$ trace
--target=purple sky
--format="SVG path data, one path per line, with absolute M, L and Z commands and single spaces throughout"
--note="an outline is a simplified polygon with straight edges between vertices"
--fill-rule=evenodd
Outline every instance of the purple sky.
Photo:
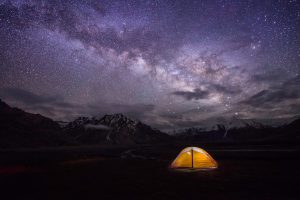
M 100 116 L 107 113 L 123 113 L 161 129 L 171 129 L 195 125 L 201 121 L 235 117 L 242 118 L 270 118 L 291 117 L 300 114 L 300 0 L 282 1 L 174 1 L 104 1 L 88 0 L 84 1 L 70 0 L 18 0 L 12 1 L 0 0 L 0 97 L 8 103 L 34 113 L 39 113 L 56 120 L 72 120 L 79 116 Z

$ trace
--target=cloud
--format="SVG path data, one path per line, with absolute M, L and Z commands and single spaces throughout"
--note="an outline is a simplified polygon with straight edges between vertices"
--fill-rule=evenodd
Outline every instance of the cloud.
M 278 107 L 280 103 L 283 103 L 287 101 L 291 101 L 292 104 L 294 102 L 292 101 L 297 101 L 300 97 L 300 93 L 299 89 L 300 85 L 300 77 L 298 74 L 297 76 L 289 79 L 282 83 L 281 85 L 277 86 L 273 86 L 268 89 L 264 90 L 263 90 L 259 92 L 247 99 L 239 103 L 246 105 L 249 105 L 255 107 Z
M 77 107 L 77 105 L 67 102 L 65 102 L 63 97 L 59 96 L 46 96 L 38 95 L 29 91 L 23 89 L 17 88 L 2 88 L 4 89 L 0 89 L 0 94 L 5 100 L 10 101 L 16 101 L 25 105 L 43 110 L 49 110 L 48 106 L 51 106 L 66 109 L 73 109 Z
M 299 75 L 295 76 L 295 77 L 288 80 L 283 83 L 283 87 L 288 88 L 290 88 L 299 89 L 300 85 L 300 75 Z
M 230 52 L 239 50 L 245 48 L 249 47 L 253 41 L 250 36 L 244 35 L 239 35 L 232 38 L 228 41 L 227 45 L 224 49 L 218 50 L 220 51 L 216 53 L 219 55 L 219 56 L 226 53 L 230 53 Z
M 105 114 L 110 114 L 121 113 L 126 115 L 126 116 L 141 120 L 142 121 L 148 114 L 153 112 L 155 109 L 155 105 L 151 104 L 118 104 L 105 102 L 95 102 L 91 104 L 90 104 L 85 107 L 85 113 L 89 114 L 89 116 L 101 116 Z
M 176 91 L 171 94 L 175 95 L 180 96 L 186 99 L 187 100 L 191 100 L 195 99 L 196 100 L 203 99 L 207 99 L 209 95 L 209 92 L 207 91 L 196 88 L 193 92 L 187 91 Z
M 227 87 L 217 84 L 211 84 L 208 86 L 217 92 L 221 93 L 234 95 L 239 93 L 242 91 L 238 88 L 233 88 Z
M 65 101 L 63 97 L 59 96 L 46 96 L 38 95 L 27 90 L 22 89 L 18 88 L 2 88 L 0 91 L 0 97 L 5 101 L 14 106 L 22 108 L 29 112 L 38 113 L 54 119 L 60 120 L 64 120 L 73 118 L 72 116 L 77 114 L 77 112 L 84 112 L 84 107 L 74 104 Z
M 98 125 L 92 124 L 87 124 L 83 127 L 86 129 L 90 129 L 101 130 L 110 130 L 111 128 L 107 126 L 99 124 Z
M 38 95 L 29 91 L 23 89 L 17 88 L 4 88 L 0 90 L 0 97 L 5 101 L 16 106 L 24 109 L 29 112 L 32 112 L 41 114 L 56 120 L 72 120 L 80 116 L 101 116 L 107 114 L 122 113 L 130 117 L 142 120 L 147 114 L 152 112 L 156 107 L 152 104 L 119 104 L 100 102 L 95 102 L 91 104 L 86 105 L 76 104 L 64 101 L 63 97 L 57 96 L 46 96 Z
M 152 104 L 112 104 L 113 110 L 115 110 L 115 112 L 122 113 L 126 114 L 126 115 L 135 117 L 136 118 L 143 118 L 144 115 L 148 113 L 153 111 L 155 108 L 156 107 Z
M 47 103 L 45 104 L 54 103 L 61 103 L 63 102 L 58 102 L 62 100 L 61 97 L 45 97 L 37 95 L 33 93 L 32 92 L 17 88 L 5 88 L 0 90 L 0 95 L 5 97 L 7 99 L 11 99 L 22 102 L 22 103 L 27 104 L 33 105 L 36 104 L 42 104 Z M 60 106 L 67 106 L 69 105 L 63 104 Z
M 189 127 L 198 126 L 202 123 L 199 122 L 201 121 L 188 119 L 184 119 L 182 120 L 174 121 L 173 124 L 174 124 L 176 128 L 184 128 Z
M 259 107 L 265 107 L 267 103 L 268 104 L 272 104 L 275 106 L 280 106 L 278 105 L 274 105 L 274 104 L 283 102 L 284 101 L 288 100 L 292 100 L 300 98 L 300 94 L 299 91 L 293 90 L 263 90 L 258 93 L 252 96 L 248 99 L 247 100 L 240 102 L 243 104 Z
M 286 82 L 286 78 L 290 76 L 290 73 L 286 70 L 283 68 L 272 68 L 272 66 L 267 65 L 263 65 L 262 67 L 267 69 L 267 71 L 259 72 L 261 71 L 256 71 L 251 75 L 250 76 L 250 81 L 255 82 L 261 84 L 261 83 L 266 84 L 270 84 L 275 85 L 282 82 Z M 298 78 L 292 78 L 292 79 L 287 81 L 287 82 L 292 81 L 294 79 L 298 79 L 299 81 L 299 75 Z M 298 84 L 300 85 L 299 82 Z M 293 81 L 297 81 L 295 80 Z

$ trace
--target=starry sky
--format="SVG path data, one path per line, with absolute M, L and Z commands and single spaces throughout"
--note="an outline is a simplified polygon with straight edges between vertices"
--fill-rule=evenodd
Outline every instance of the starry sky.
M 69 121 L 79 116 L 99 116 L 114 113 L 123 113 L 162 130 L 194 126 L 201 122 L 232 118 L 255 119 L 292 117 L 300 114 L 300 0 L 217 0 L 198 1 L 176 0 L 131 1 L 93 0 L 0 0 L 0 98 L 12 105 L 34 113 L 39 113 L 55 120 Z

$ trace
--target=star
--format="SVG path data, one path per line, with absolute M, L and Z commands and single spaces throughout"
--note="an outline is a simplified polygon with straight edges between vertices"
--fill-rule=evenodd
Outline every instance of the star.
M 261 118 L 286 116 L 291 117 L 299 114 L 299 45 L 300 1 L 273 1 L 271 7 L 262 2 L 258 2 L 256 7 L 252 1 L 239 2 L 195 1 L 188 3 L 184 1 L 126 1 L 104 1 L 100 4 L 76 0 L 72 1 L 37 1 L 12 0 L 0 3 L 0 89 L 0 97 L 16 106 L 35 113 L 39 113 L 54 119 L 70 121 L 79 116 L 88 115 L 100 115 L 108 113 L 122 113 L 131 115 L 154 127 L 165 129 L 179 127 L 189 121 L 215 120 L 220 117 L 228 118 L 235 116 L 250 118 Z

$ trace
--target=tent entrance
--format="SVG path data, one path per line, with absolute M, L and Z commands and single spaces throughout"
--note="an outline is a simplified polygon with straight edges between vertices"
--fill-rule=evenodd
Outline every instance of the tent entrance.
M 191 149 L 192 159 L 191 157 L 192 163 L 192 168 L 194 168 L 194 162 L 193 149 Z

